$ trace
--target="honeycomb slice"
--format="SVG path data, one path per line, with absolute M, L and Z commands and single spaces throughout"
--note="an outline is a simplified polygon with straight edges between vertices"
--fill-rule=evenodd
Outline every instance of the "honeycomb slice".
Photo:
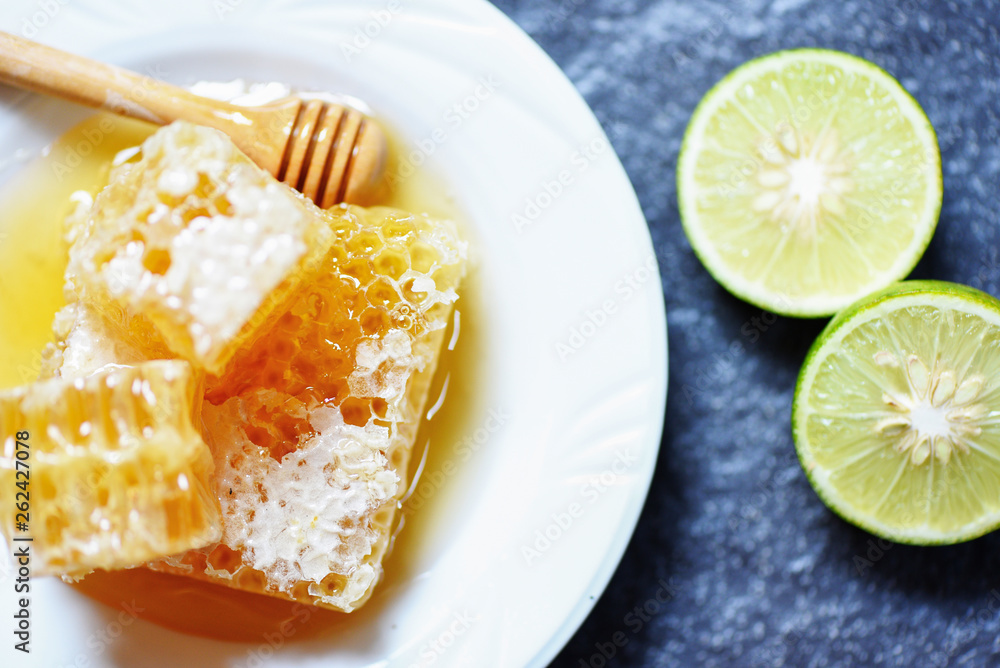
M 0 393 L 0 435 L 3 439 L 0 460 L 0 528 L 8 540 L 31 535 L 34 573 L 80 576 L 96 568 L 108 569 L 126 567 L 214 542 L 221 536 L 219 506 L 211 487 L 212 455 L 193 424 L 192 407 L 201 387 L 186 361 L 155 361 L 128 367 L 112 366 L 86 378 L 47 380 Z M 16 503 L 25 500 L 14 496 L 24 490 L 29 508 L 27 532 L 17 531 Z M 19 489 L 14 483 L 27 480 Z
M 179 121 L 158 131 L 143 143 L 141 160 L 115 168 L 109 185 L 97 196 L 86 223 L 71 233 L 79 237 L 71 247 L 68 280 L 85 301 L 92 303 L 113 323 L 119 323 L 122 337 L 149 340 L 157 333 L 169 349 L 197 367 L 219 374 L 237 349 L 286 303 L 302 281 L 308 279 L 327 250 L 331 234 L 320 210 L 309 201 L 256 166 L 221 132 Z
M 220 543 L 152 564 L 154 568 L 345 611 L 354 610 L 368 598 L 381 573 L 401 495 L 406 488 L 408 462 L 465 266 L 465 246 L 450 224 L 385 208 L 341 207 L 330 212 L 328 221 L 337 238 L 328 254 L 324 271 L 299 294 L 292 305 L 252 346 L 239 352 L 225 374 L 209 380 L 203 412 L 207 441 L 214 452 L 216 489 L 223 512 L 223 536 Z

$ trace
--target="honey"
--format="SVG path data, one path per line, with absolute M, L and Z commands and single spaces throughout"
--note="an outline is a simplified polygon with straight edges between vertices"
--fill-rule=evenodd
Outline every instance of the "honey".
M 18 281 L 0 283 L 0 323 L 20 322 L 21 327 L 0 327 L 5 358 L 0 369 L 0 386 L 10 386 L 32 381 L 37 374 L 40 349 L 51 339 L 51 317 L 61 305 L 61 274 L 66 261 L 60 241 L 62 221 L 70 206 L 70 194 L 78 189 L 95 193 L 106 182 L 111 160 L 121 150 L 137 145 L 154 128 L 116 118 L 94 117 L 74 129 L 54 144 L 50 154 L 27 167 L 0 195 L 6 214 L 0 226 L 0 260 L 4 260 L 4 277 L 17 276 Z M 409 526 L 395 538 L 395 544 L 385 564 L 386 576 L 365 608 L 349 616 L 184 578 L 139 569 L 91 575 L 76 586 L 79 590 L 112 606 L 130 605 L 142 617 L 185 632 L 234 640 L 254 640 L 294 623 L 304 637 L 335 625 L 362 623 L 391 598 L 393 587 L 412 575 L 421 563 L 419 545 L 425 543 L 425 532 L 432 530 L 435 508 L 441 509 L 448 490 L 445 484 L 430 502 L 421 497 L 421 512 L 405 513 Z M 433 420 L 422 422 L 416 446 L 432 442 L 424 474 L 448 459 L 448 444 L 457 443 L 477 414 L 469 389 L 476 386 L 475 372 L 479 351 L 475 274 L 463 286 L 463 298 L 460 302 L 461 332 L 455 350 L 445 352 L 429 398 L 434 402 L 446 378 L 450 378 L 451 394 Z M 455 203 L 429 175 L 419 171 L 397 183 L 389 205 L 456 219 Z M 113 124 L 114 131 L 104 133 L 104 140 L 68 173 L 55 168 L 100 124 Z M 29 292 L 18 286 L 35 286 Z

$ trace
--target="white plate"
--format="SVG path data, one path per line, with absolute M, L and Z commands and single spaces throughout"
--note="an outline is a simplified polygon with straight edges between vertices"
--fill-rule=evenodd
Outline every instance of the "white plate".
M 448 501 L 407 578 L 380 595 L 379 614 L 365 617 L 344 634 L 284 645 L 262 654 L 271 666 L 366 666 L 542 666 L 551 660 L 589 612 L 620 560 L 646 496 L 660 441 L 666 394 L 666 332 L 660 280 L 645 221 L 627 178 L 598 123 L 567 79 L 528 37 L 485 1 L 449 0 L 330 3 L 320 0 L 143 0 L 23 0 L 0 7 L 0 28 L 63 48 L 157 74 L 178 84 L 243 77 L 356 95 L 396 126 L 430 168 L 441 172 L 470 221 L 482 280 L 486 352 L 475 393 L 481 410 L 468 424 L 485 426 L 490 408 L 510 417 L 446 484 Z M 8 573 L 0 585 L 0 665 L 68 665 L 113 666 L 244 666 L 257 647 L 184 636 L 140 620 L 107 645 L 93 639 L 112 619 L 110 611 L 54 579 L 38 579 L 33 586 L 31 658 L 11 650 L 13 587 Z M 63 104 L 34 100 L 0 112 L 0 178 L 7 180 L 17 167 L 6 162 L 19 150 L 30 156 L 85 114 Z M 447 110 L 464 103 L 468 113 Z

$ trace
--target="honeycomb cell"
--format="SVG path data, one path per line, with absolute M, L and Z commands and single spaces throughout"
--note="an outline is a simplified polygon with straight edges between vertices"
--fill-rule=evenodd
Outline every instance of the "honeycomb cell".
M 371 282 L 366 291 L 367 303 L 388 309 L 392 308 L 394 304 L 400 300 L 400 297 L 395 286 L 395 281 L 387 276 L 380 276 Z
M 372 230 L 364 229 L 359 233 L 347 237 L 345 244 L 349 252 L 359 255 L 373 257 L 383 246 L 383 241 L 378 231 Z
M 397 249 L 393 248 L 386 248 L 377 255 L 374 261 L 374 269 L 377 274 L 388 277 L 393 280 L 398 280 L 406 269 L 410 268 L 410 264 L 409 259 Z
M 375 273 L 370 259 L 366 257 L 357 257 L 355 253 L 349 252 L 349 258 L 343 263 L 342 268 L 343 276 L 352 278 L 357 286 L 370 284 L 375 277 Z
M 386 329 L 390 323 L 390 318 L 386 308 L 367 308 L 362 314 L 360 318 L 361 327 L 365 334 L 369 335 L 373 335 Z

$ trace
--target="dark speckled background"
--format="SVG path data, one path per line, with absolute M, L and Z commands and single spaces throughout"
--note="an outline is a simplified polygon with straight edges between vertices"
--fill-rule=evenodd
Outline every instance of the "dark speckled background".
M 779 49 L 803 46 L 830 47 L 863 56 L 888 70 L 918 99 L 938 132 L 943 158 L 944 202 L 938 231 L 913 277 L 953 280 L 1000 294 L 1000 2 L 749 0 L 732 1 L 496 0 L 496 4 L 536 40 L 566 72 L 604 125 L 635 187 L 662 264 L 671 358 L 666 429 L 648 501 L 620 567 L 585 623 L 552 665 L 561 668 L 588 666 L 1000 666 L 1000 533 L 954 547 L 920 548 L 880 542 L 830 513 L 812 491 L 796 460 L 788 424 L 794 382 L 804 354 L 825 322 L 775 318 L 731 297 L 715 283 L 691 253 L 678 217 L 674 167 L 682 135 L 694 106 L 713 83 L 747 59 Z

